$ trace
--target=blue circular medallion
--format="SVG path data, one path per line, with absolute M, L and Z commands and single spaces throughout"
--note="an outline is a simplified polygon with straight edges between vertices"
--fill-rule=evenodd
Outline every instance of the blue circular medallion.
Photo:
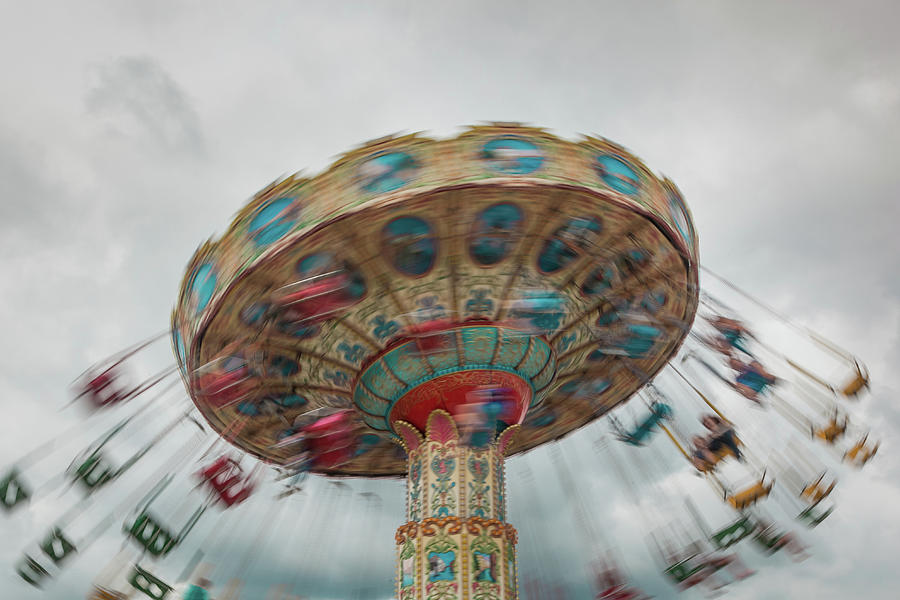
M 640 182 L 638 175 L 635 169 L 618 157 L 611 155 L 601 155 L 596 158 L 594 167 L 598 175 L 604 183 L 613 189 L 624 194 L 631 195 L 637 194 Z
M 204 263 L 196 269 L 192 278 L 190 289 L 196 300 L 197 312 L 204 310 L 208 304 L 215 290 L 216 282 L 216 276 L 209 263 Z
M 545 153 L 535 144 L 519 137 L 499 137 L 491 140 L 484 144 L 480 156 L 492 170 L 509 175 L 520 175 L 532 173 L 541 167 L 545 159 Z
M 414 179 L 419 169 L 419 165 L 412 156 L 404 152 L 391 152 L 375 156 L 359 166 L 357 175 L 361 186 L 366 192 L 375 193 L 383 193 L 392 191 L 402 187 Z
M 516 238 L 521 228 L 523 217 L 521 209 L 511 203 L 503 203 L 490 206 L 480 213 L 473 224 L 469 245 L 469 249 L 472 257 L 477 263 L 483 266 L 492 266 L 502 261 L 514 247 Z
M 408 275 L 417 276 L 423 275 L 431 269 L 435 261 L 437 253 L 437 242 L 429 225 L 423 220 L 417 217 L 398 217 L 386 225 L 382 231 L 382 240 L 387 255 L 397 270 Z
M 294 203 L 294 199 L 287 197 L 283 197 L 271 201 L 265 204 L 258 209 L 248 225 L 248 231 L 255 242 L 258 246 L 264 246 L 272 243 L 282 238 L 293 226 L 296 222 L 297 207 Z

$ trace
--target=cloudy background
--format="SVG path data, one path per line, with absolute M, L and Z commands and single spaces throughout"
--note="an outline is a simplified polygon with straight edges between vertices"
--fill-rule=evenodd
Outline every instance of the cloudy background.
M 886 440 L 877 459 L 860 473 L 841 473 L 839 511 L 809 537 L 816 556 L 797 567 L 783 558 L 753 562 L 765 572 L 733 589 L 733 598 L 895 598 L 900 462 L 894 452 L 900 417 L 895 401 L 900 385 L 900 244 L 896 231 L 900 213 L 900 46 L 895 2 L 699 2 L 210 2 L 83 1 L 77 2 L 3 2 L 0 11 L 0 326 L 1 464 L 6 465 L 43 440 L 71 429 L 79 415 L 61 411 L 68 383 L 89 363 L 166 327 L 186 261 L 201 240 L 223 230 L 241 204 L 265 183 L 298 170 L 318 171 L 338 154 L 363 141 L 401 130 L 453 135 L 457 127 L 487 119 L 536 123 L 565 136 L 592 132 L 621 142 L 680 185 L 695 215 L 704 263 L 864 357 L 876 384 L 860 413 Z M 253 591 L 284 582 L 315 599 L 390 598 L 394 527 L 402 520 L 402 484 L 357 482 L 344 491 L 319 480 L 283 508 L 261 500 L 249 506 L 218 544 L 216 582 L 243 569 Z M 548 452 L 510 461 L 512 521 L 522 533 L 521 574 L 569 581 L 570 598 L 589 598 L 583 550 L 570 506 L 559 492 Z M 593 514 L 619 546 L 633 578 L 661 598 L 674 596 L 646 549 L 644 519 L 603 457 L 592 453 L 596 430 L 576 434 L 562 445 L 574 468 L 583 472 Z M 77 496 L 55 494 L 30 510 L 0 519 L 0 596 L 14 600 L 83 598 L 89 582 L 120 546 L 114 529 L 69 565 L 44 593 L 21 584 L 9 566 Z M 253 546 L 261 519 L 278 519 L 278 533 Z M 166 579 L 175 579 L 189 552 L 157 566 Z M 108 512 L 114 497 L 86 509 L 84 519 L 97 521 Z M 247 546 L 258 549 L 247 565 Z

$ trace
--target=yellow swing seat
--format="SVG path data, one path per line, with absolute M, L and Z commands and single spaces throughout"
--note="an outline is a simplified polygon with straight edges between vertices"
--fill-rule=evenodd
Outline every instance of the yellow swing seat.
M 804 487 L 800 494 L 801 497 L 815 504 L 828 496 L 833 490 L 836 484 L 836 481 L 831 481 L 830 484 L 826 485 L 822 483 L 824 475 L 816 481 Z
M 91 596 L 88 596 L 88 600 L 124 600 L 128 597 L 123 593 L 102 589 L 104 588 L 96 587 L 91 592 Z
M 825 427 L 818 429 L 813 429 L 813 435 L 829 444 L 833 444 L 846 432 L 848 425 L 848 419 L 845 417 L 841 422 L 836 418 L 832 418 Z
M 873 446 L 866 446 L 867 436 L 864 436 L 861 440 L 846 452 L 843 457 L 845 461 L 857 467 L 862 467 L 876 454 L 880 446 L 880 442 L 876 442 Z
M 708 465 L 704 465 L 700 468 L 697 469 L 705 473 L 715 470 L 719 463 L 727 458 L 737 458 L 737 456 L 729 446 L 724 445 L 714 452 L 711 452 L 714 458 L 714 462 Z M 741 440 L 735 435 L 735 443 L 740 449 L 744 446 Z
M 731 506 L 737 510 L 743 510 L 749 507 L 768 496 L 773 488 L 774 482 L 766 484 L 764 478 L 756 482 L 750 487 L 737 493 L 726 496 L 726 500 Z
M 847 383 L 840 389 L 840 393 L 846 397 L 853 397 L 859 394 L 864 389 L 868 387 L 869 383 L 869 379 L 868 372 L 864 372 L 864 370 L 858 362 L 856 365 L 856 372 L 852 380 Z

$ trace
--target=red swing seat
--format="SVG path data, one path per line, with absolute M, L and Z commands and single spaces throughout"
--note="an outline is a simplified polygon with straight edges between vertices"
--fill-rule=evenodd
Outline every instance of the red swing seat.
M 313 461 L 315 466 L 327 468 L 334 468 L 350 460 L 354 453 L 354 440 L 351 420 L 351 412 L 344 410 L 321 418 L 304 428 L 308 443 L 308 447 L 313 456 Z
M 349 277 L 344 273 L 330 276 L 319 282 L 312 283 L 294 291 L 277 297 L 274 302 L 277 306 L 281 308 L 283 317 L 290 322 L 314 324 L 328 319 L 333 313 L 337 312 L 350 305 L 352 301 L 344 291 L 349 283 Z
M 234 403 L 248 396 L 257 386 L 249 368 L 245 365 L 237 369 L 229 371 L 217 371 L 203 374 L 196 380 L 200 395 L 205 397 L 210 404 L 217 408 L 221 408 Z
M 420 352 L 424 354 L 428 354 L 448 349 L 447 336 L 446 329 L 453 324 L 449 319 L 435 319 L 423 323 L 414 325 L 410 327 L 410 335 L 416 339 L 416 344 Z
M 221 456 L 207 467 L 200 471 L 197 475 L 212 488 L 219 500 L 228 508 L 247 499 L 257 484 L 250 479 L 250 475 L 245 475 L 239 464 L 233 459 L 227 456 Z
M 119 403 L 128 398 L 128 392 L 121 387 L 117 382 L 119 378 L 112 367 L 94 376 L 89 378 L 83 387 L 79 396 L 84 396 L 96 408 L 101 408 Z

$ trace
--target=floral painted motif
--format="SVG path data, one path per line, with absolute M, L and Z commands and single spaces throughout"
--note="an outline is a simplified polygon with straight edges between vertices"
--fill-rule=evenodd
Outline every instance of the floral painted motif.
M 342 371 L 327 371 L 323 374 L 323 378 L 333 383 L 337 388 L 344 388 L 349 386 L 350 380 L 350 376 L 346 373 Z
M 445 306 L 439 304 L 439 299 L 437 295 L 429 295 L 416 299 L 416 303 L 420 308 L 423 314 L 426 315 L 422 320 L 428 320 L 436 318 L 441 318 L 447 315 Z
M 471 299 L 467 300 L 465 308 L 468 313 L 473 313 L 479 315 L 489 313 L 494 310 L 494 301 L 488 297 L 490 290 L 486 288 L 476 288 L 471 290 Z
M 338 344 L 337 349 L 343 356 L 345 360 L 351 363 L 357 364 L 362 360 L 365 355 L 365 350 L 363 346 L 359 344 L 353 344 L 352 346 L 343 341 Z
M 472 476 L 472 481 L 469 482 L 469 499 L 468 508 L 470 515 L 485 518 L 490 517 L 490 486 L 485 482 L 490 472 L 490 464 L 488 458 L 478 458 L 471 456 L 468 462 L 468 468 L 469 472 Z
M 421 513 L 421 476 L 422 468 L 421 459 L 417 458 L 410 462 L 408 485 L 409 491 L 409 521 L 419 521 Z
M 383 341 L 387 338 L 396 334 L 400 329 L 399 324 L 393 320 L 387 320 L 385 316 L 381 315 L 378 315 L 369 322 L 373 327 L 373 333 L 379 341 Z
M 431 511 L 433 517 L 455 515 L 457 510 L 455 494 L 453 492 L 457 482 L 451 481 L 456 465 L 455 458 L 446 456 L 446 452 L 443 447 L 431 463 L 431 469 L 436 481 L 431 486 L 432 490 Z

